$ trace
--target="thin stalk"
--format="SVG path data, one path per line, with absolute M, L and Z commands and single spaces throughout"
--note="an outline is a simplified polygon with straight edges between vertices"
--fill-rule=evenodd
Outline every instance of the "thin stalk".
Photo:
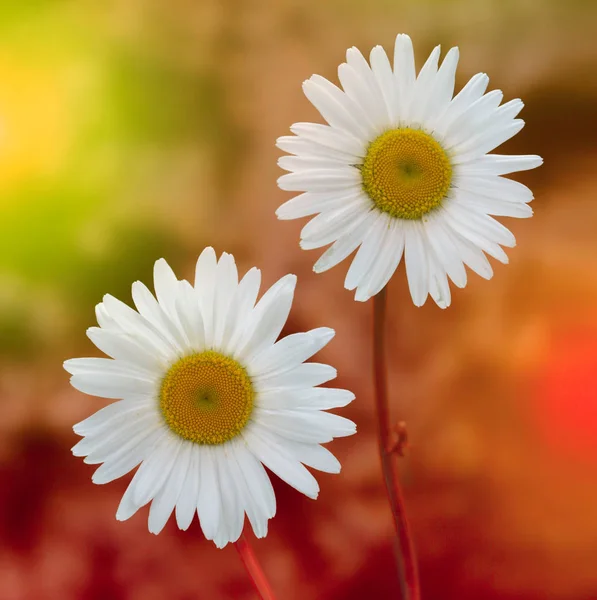
M 267 579 L 256 557 L 252 547 L 243 533 L 237 542 L 235 542 L 235 546 L 250 578 L 261 600 L 275 600 L 275 596 Z
M 385 287 L 374 299 L 373 342 L 373 364 L 378 427 L 379 449 L 386 489 L 392 513 L 398 542 L 397 563 L 402 600 L 420 600 L 420 590 L 416 557 L 399 480 L 398 462 L 399 458 L 395 448 L 393 437 L 393 423 L 390 417 L 386 372 L 387 374 L 385 350 L 386 310 L 387 291 Z

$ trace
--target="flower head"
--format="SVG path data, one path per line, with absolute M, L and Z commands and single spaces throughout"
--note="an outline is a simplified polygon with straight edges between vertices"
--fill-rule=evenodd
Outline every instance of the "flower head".
M 314 272 L 322 272 L 333 267 L 359 248 L 346 276 L 345 288 L 356 291 L 355 300 L 365 301 L 380 291 L 388 282 L 404 256 L 409 287 L 414 304 L 421 306 L 429 294 L 442 309 L 450 305 L 451 297 L 448 276 L 458 288 L 467 285 L 466 266 L 488 280 L 494 274 L 485 253 L 506 264 L 508 259 L 501 246 L 513 247 L 516 241 L 510 231 L 490 216 L 531 217 L 532 193 L 527 187 L 502 175 L 537 167 L 543 162 L 539 156 L 506 156 L 488 153 L 521 130 L 525 122 L 516 118 L 524 104 L 518 99 L 500 105 L 503 94 L 498 89 L 485 94 L 489 79 L 484 73 L 476 75 L 453 97 L 458 48 L 451 48 L 439 67 L 440 47 L 436 47 L 416 76 L 412 43 L 407 35 L 397 35 L 393 69 L 381 45 L 371 50 L 370 65 L 356 47 L 347 50 L 347 61 L 337 69 L 343 90 L 317 74 L 302 84 L 307 97 L 329 124 L 297 123 L 290 128 L 295 135 L 278 138 L 277 147 L 292 155 L 279 158 L 279 165 L 289 172 L 277 180 L 283 190 L 303 192 L 277 209 L 279 219 L 293 219 L 317 214 L 301 231 L 301 248 L 312 249 L 332 244 L 314 265 Z
M 341 465 L 322 444 L 355 433 L 355 423 L 325 410 L 347 405 L 355 396 L 347 390 L 317 387 L 337 376 L 334 367 L 305 361 L 330 341 L 335 332 L 327 327 L 290 335 L 276 342 L 288 316 L 296 282 L 294 274 L 283 277 L 256 302 L 260 284 L 260 270 L 251 268 L 239 283 L 235 259 L 225 252 L 218 262 L 213 249 L 208 247 L 197 260 L 195 285 L 177 278 L 163 258 L 155 263 L 154 278 L 156 297 L 140 282 L 133 283 L 132 294 L 137 311 L 108 294 L 95 309 L 99 326 L 88 329 L 88 336 L 109 358 L 79 358 L 64 362 L 73 386 L 84 393 L 118 400 L 76 425 L 73 430 L 84 438 L 72 449 L 74 454 L 99 467 L 92 476 L 95 483 L 105 484 L 140 466 L 124 494 L 116 515 L 119 520 L 127 519 L 150 501 L 149 531 L 158 534 L 174 510 L 179 529 L 187 529 L 197 512 L 204 535 L 221 547 L 239 538 L 246 514 L 257 537 L 266 536 L 268 520 L 276 514 L 275 494 L 264 465 L 309 498 L 317 498 L 319 487 L 305 465 L 324 472 L 338 473 Z

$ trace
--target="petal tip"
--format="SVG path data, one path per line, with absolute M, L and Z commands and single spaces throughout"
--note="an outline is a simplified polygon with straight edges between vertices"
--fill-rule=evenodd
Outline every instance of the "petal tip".
M 215 259 L 216 258 L 216 254 L 214 248 L 211 246 L 206 246 L 199 256 L 198 260 L 200 260 L 204 257 L 208 258 L 207 257 Z
M 357 289 L 356 293 L 355 294 L 355 301 L 363 303 L 368 301 L 372 296 L 368 291 L 364 291 L 361 289 Z
M 320 328 L 320 329 L 325 337 L 330 339 L 328 340 L 330 340 L 334 337 L 336 332 L 333 328 L 325 327 Z

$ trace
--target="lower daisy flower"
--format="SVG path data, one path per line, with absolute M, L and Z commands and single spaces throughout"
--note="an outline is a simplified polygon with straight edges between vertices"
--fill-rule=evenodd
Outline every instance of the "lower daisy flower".
M 294 136 L 279 137 L 277 146 L 291 155 L 279 158 L 280 167 L 290 172 L 277 180 L 281 189 L 301 193 L 277 209 L 279 219 L 294 219 L 317 214 L 301 231 L 301 248 L 312 249 L 331 245 L 314 265 L 314 272 L 322 272 L 340 263 L 358 248 L 345 280 L 346 289 L 356 289 L 355 300 L 365 301 L 378 293 L 388 282 L 404 256 L 407 276 L 413 302 L 420 307 L 430 294 L 442 309 L 450 305 L 451 297 L 448 276 L 458 288 L 467 285 L 465 265 L 486 279 L 494 273 L 485 253 L 507 264 L 508 258 L 501 246 L 514 247 L 515 237 L 492 216 L 531 217 L 532 211 L 528 204 L 533 198 L 531 189 L 502 175 L 538 167 L 543 161 L 536 155 L 506 156 L 488 153 L 520 131 L 525 123 L 516 117 L 524 105 L 518 98 L 501 105 L 503 94 L 498 89 L 485 94 L 490 79 L 483 73 L 476 75 L 453 98 L 458 49 L 453 47 L 439 66 L 440 47 L 435 48 L 419 72 L 415 72 L 413 48 L 409 36 L 399 35 L 396 40 L 393 67 L 381 45 L 372 49 L 369 64 L 357 48 L 350 48 L 338 73 L 343 90 L 317 74 L 302 84 L 307 97 L 329 124 L 297 123 L 290 128 Z
M 95 309 L 99 326 L 87 330 L 92 343 L 111 358 L 83 358 L 67 360 L 63 366 L 72 375 L 70 384 L 84 393 L 117 400 L 73 427 L 83 438 L 72 450 L 90 464 L 102 464 L 92 476 L 93 483 L 104 484 L 117 479 L 140 465 L 125 493 L 115 516 L 120 520 L 128 519 L 141 507 L 149 503 L 149 531 L 158 534 L 174 510 L 179 529 L 187 529 L 197 512 L 203 533 L 220 548 L 240 538 L 246 514 L 256 536 L 264 537 L 277 508 L 274 492 L 264 465 L 293 487 L 311 498 L 318 497 L 318 483 L 304 465 L 324 472 L 339 473 L 341 464 L 323 445 L 336 437 L 352 435 L 357 429 L 352 421 L 324 411 L 349 404 L 355 397 L 349 390 L 317 387 L 336 377 L 336 369 L 324 364 L 303 362 L 331 341 L 335 331 L 326 327 L 277 339 L 287 319 L 294 294 L 296 277 L 288 274 L 271 287 L 256 304 L 260 283 L 260 271 L 254 267 L 239 281 L 234 258 L 225 252 L 218 262 L 213 248 L 207 248 L 198 259 L 194 285 L 177 278 L 163 258 L 155 263 L 154 274 L 156 298 L 142 282 L 133 283 L 132 294 L 137 311 L 108 294 Z

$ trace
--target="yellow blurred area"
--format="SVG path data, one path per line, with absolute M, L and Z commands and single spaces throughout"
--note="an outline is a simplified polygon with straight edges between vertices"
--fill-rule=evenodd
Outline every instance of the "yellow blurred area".
M 44 67 L 16 62 L 2 61 L 0 65 L 0 116 L 0 191 L 6 193 L 6 189 L 23 183 L 29 178 L 33 179 L 55 175 L 63 165 L 68 152 L 73 124 L 73 116 L 69 108 L 69 98 L 65 89 L 56 73 Z
M 105 404 L 70 388 L 62 360 L 96 353 L 84 330 L 95 323 L 94 307 L 107 292 L 130 303 L 130 283 L 139 279 L 150 285 L 153 261 L 164 256 L 182 277 L 190 277 L 198 254 L 206 244 L 235 255 L 241 274 L 255 264 L 263 270 L 264 287 L 290 271 L 298 275 L 297 293 L 285 334 L 329 325 L 337 337 L 316 359 L 338 367 L 337 386 L 353 389 L 358 397 L 342 414 L 358 422 L 358 435 L 332 445 L 344 468 L 339 476 L 317 474 L 323 491 L 315 503 L 276 480 L 278 513 L 256 551 L 282 600 L 397 598 L 391 543 L 392 528 L 377 459 L 371 373 L 371 302 L 359 305 L 343 287 L 347 262 L 320 276 L 311 271 L 318 253 L 299 250 L 300 222 L 279 222 L 273 213 L 290 195 L 277 189 L 276 141 L 296 121 L 322 121 L 301 91 L 301 82 L 316 72 L 335 82 L 346 48 L 356 44 L 366 55 L 377 43 L 390 50 L 397 32 L 413 37 L 418 68 L 434 45 L 460 46 L 457 90 L 476 72 L 488 72 L 491 89 L 503 89 L 505 100 L 522 97 L 526 127 L 498 152 L 543 155 L 545 166 L 515 178 L 534 189 L 533 219 L 502 219 L 518 238 L 507 266 L 491 261 L 496 275 L 488 282 L 470 273 L 467 288 L 453 291 L 453 304 L 446 312 L 429 303 L 419 310 L 411 304 L 402 265 L 389 285 L 389 359 L 393 415 L 408 422 L 411 447 L 403 465 L 403 481 L 420 558 L 424 600 L 597 600 L 597 236 L 597 137 L 597 4 L 592 0 L 374 0 L 370 2 L 297 0 L 106 0 L 9 0 L 0 3 L 0 600 L 125 600 L 254 598 L 234 549 L 219 551 L 202 538 L 197 524 L 183 534 L 171 522 L 158 538 L 147 533 L 147 509 L 123 524 L 113 517 L 129 478 L 103 486 L 91 484 L 92 467 L 69 454 L 77 439 L 71 426 Z

